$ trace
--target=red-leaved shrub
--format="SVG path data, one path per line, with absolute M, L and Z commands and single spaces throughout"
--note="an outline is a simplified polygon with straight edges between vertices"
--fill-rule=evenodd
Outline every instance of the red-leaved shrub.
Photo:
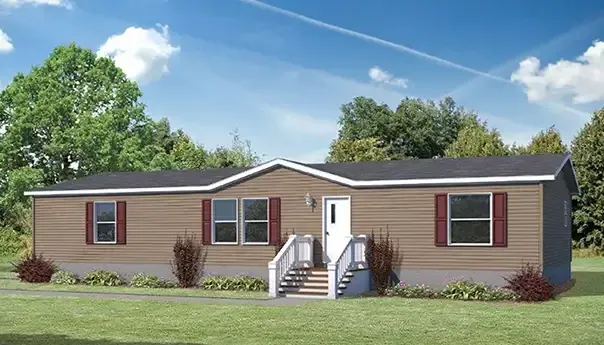
M 184 237 L 178 236 L 173 248 L 173 253 L 174 257 L 171 261 L 172 272 L 177 279 L 179 287 L 184 288 L 188 288 L 195 287 L 198 283 L 202 274 L 203 262 L 201 242 L 196 239 L 195 236 L 189 236 L 185 233 Z
M 386 230 L 386 236 L 382 235 L 381 229 L 380 232 L 379 237 L 376 237 L 373 231 L 366 244 L 366 259 L 371 271 L 372 279 L 378 294 L 383 296 L 390 285 L 390 277 L 392 273 L 393 263 L 396 257 L 394 246 L 389 236 L 388 230 Z
M 550 300 L 553 296 L 553 286 L 549 283 L 548 279 L 544 276 L 539 268 L 528 263 L 526 263 L 519 269 L 509 276 L 504 278 L 507 283 L 506 288 L 518 294 L 521 301 L 536 302 Z
M 56 272 L 56 267 L 52 260 L 46 260 L 42 255 L 36 256 L 35 254 L 20 260 L 18 263 L 11 263 L 13 267 L 12 271 L 17 274 L 18 279 L 23 282 L 32 283 L 46 283 L 50 282 L 52 275 Z

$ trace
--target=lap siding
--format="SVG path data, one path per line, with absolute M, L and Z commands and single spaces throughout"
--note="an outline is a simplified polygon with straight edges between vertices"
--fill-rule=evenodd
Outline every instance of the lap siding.
M 167 264 L 172 256 L 172 246 L 177 235 L 187 232 L 201 235 L 201 199 L 207 198 L 281 197 L 282 233 L 311 234 L 316 237 L 315 252 L 317 261 L 321 256 L 322 196 L 351 196 L 352 212 L 352 230 L 355 235 L 388 229 L 402 256 L 402 260 L 397 266 L 408 268 L 509 270 L 517 268 L 522 262 L 539 263 L 540 222 L 539 185 L 473 186 L 365 189 L 353 189 L 286 169 L 280 168 L 213 193 L 147 195 L 131 195 L 104 197 L 80 197 L 36 198 L 35 217 L 35 250 L 60 262 L 77 262 L 155 264 Z M 504 191 L 508 193 L 508 248 L 457 247 L 440 248 L 434 247 L 434 194 L 446 192 L 493 192 Z M 85 245 L 84 202 L 92 200 L 125 200 L 127 204 L 127 245 Z M 273 245 L 207 245 L 206 265 L 253 266 L 265 267 L 275 254 Z M 307 192 L 317 201 L 315 210 L 305 206 L 304 198 Z M 242 228 L 240 224 L 239 242 L 242 240 Z

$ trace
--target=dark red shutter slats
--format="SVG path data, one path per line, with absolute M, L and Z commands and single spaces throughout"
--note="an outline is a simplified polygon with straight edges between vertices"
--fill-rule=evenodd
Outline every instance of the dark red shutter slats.
M 279 197 L 273 197 L 269 199 L 269 245 L 279 245 L 281 238 L 281 203 Z
M 94 225 L 93 221 L 94 215 L 94 202 L 86 202 L 85 205 L 85 230 L 86 244 L 93 244 L 94 242 Z
M 116 224 L 116 244 L 126 245 L 126 201 L 117 201 L 116 204 L 117 211 Z
M 448 198 L 446 192 L 441 194 L 435 194 L 435 231 L 434 238 L 435 246 L 447 246 L 448 242 L 447 237 L 448 219 L 447 214 L 448 210 Z
M 201 207 L 202 225 L 202 245 L 211 245 L 212 243 L 212 199 L 203 199 Z
M 493 211 L 492 209 L 493 217 L 493 247 L 507 247 L 507 193 L 503 192 L 499 193 L 493 193 Z

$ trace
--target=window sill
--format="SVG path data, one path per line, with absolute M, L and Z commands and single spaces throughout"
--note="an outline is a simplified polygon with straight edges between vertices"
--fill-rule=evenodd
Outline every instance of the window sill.
M 236 242 L 233 243 L 219 242 L 218 242 L 214 242 L 210 245 L 225 246 L 236 246 L 240 244 Z
M 93 242 L 95 243 L 91 243 L 94 245 L 117 245 L 117 242 Z
M 471 243 L 463 244 L 459 243 L 461 244 L 447 244 L 447 247 L 494 247 L 493 244 L 473 244 Z
M 262 243 L 258 243 L 250 242 L 248 243 L 242 243 L 242 245 L 247 246 L 268 246 L 269 244 L 268 242 Z

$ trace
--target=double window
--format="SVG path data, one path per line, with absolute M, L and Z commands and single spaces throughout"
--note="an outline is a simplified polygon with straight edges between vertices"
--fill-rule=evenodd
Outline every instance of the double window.
M 449 214 L 448 245 L 492 245 L 492 194 L 488 193 L 486 194 L 449 194 L 448 197 Z
M 94 202 L 94 242 L 99 243 L 116 244 L 116 202 Z
M 212 218 L 213 226 L 212 236 L 214 244 L 238 244 L 239 240 L 239 199 L 212 199 L 212 210 L 213 214 Z M 241 199 L 242 209 L 241 209 L 243 232 L 242 236 L 244 244 L 268 244 L 268 198 Z

